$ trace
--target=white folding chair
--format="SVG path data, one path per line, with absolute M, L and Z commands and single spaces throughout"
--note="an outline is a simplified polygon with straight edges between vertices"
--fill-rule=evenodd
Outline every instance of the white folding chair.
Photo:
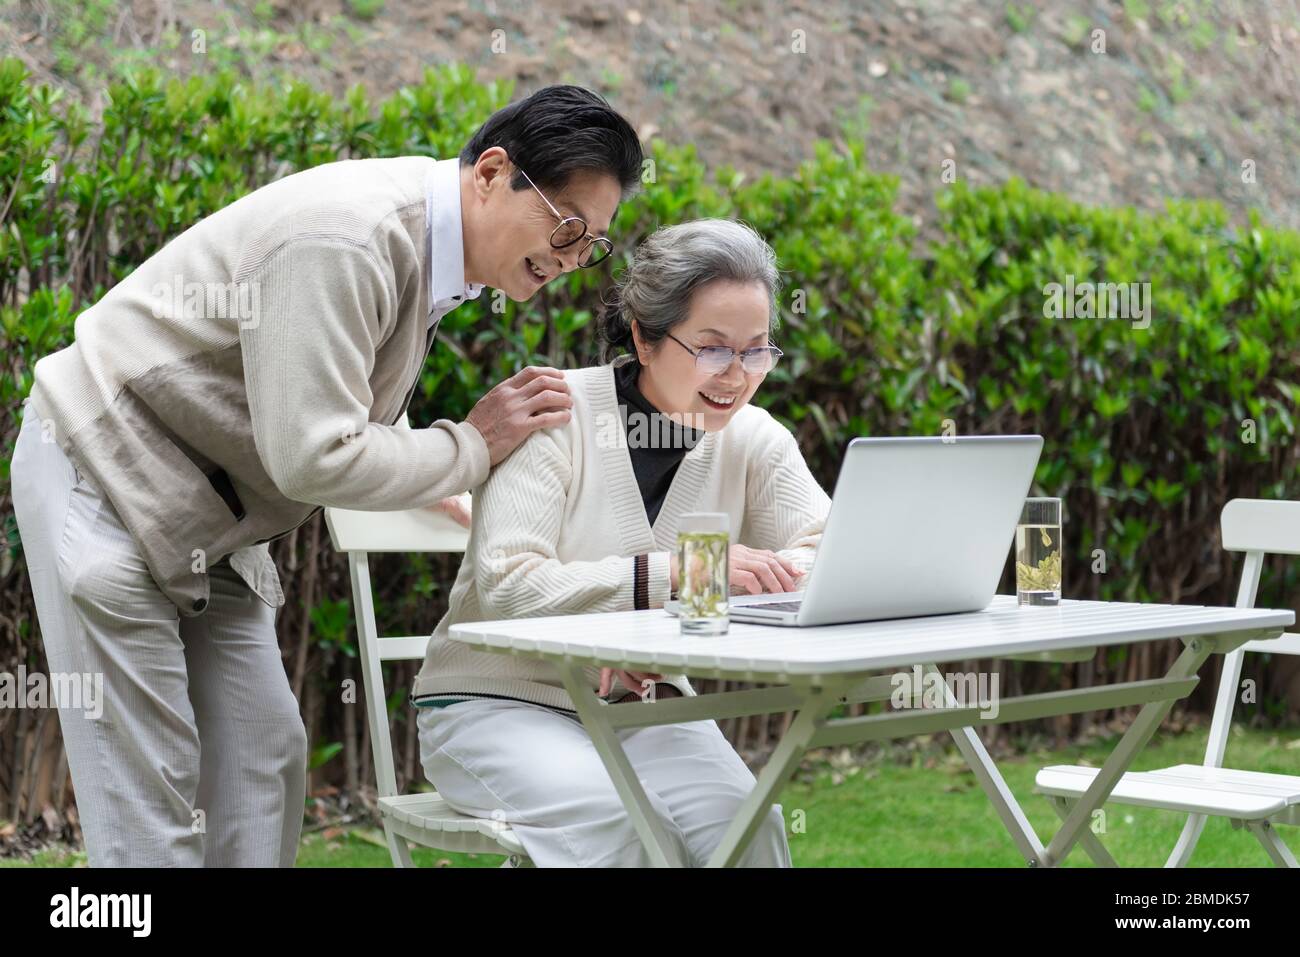
M 1165 866 L 1186 867 L 1209 816 L 1227 817 L 1235 829 L 1245 828 L 1255 835 L 1276 866 L 1296 868 L 1297 859 L 1275 831 L 1275 824 L 1300 825 L 1300 776 L 1223 768 L 1223 762 L 1245 652 L 1300 655 L 1300 634 L 1285 634 L 1276 639 L 1249 642 L 1225 656 L 1203 765 L 1180 765 L 1155 771 L 1126 773 L 1109 797 L 1111 802 L 1190 813 L 1184 829 Z M 1246 499 L 1234 499 L 1226 505 L 1220 518 L 1224 549 L 1246 553 L 1236 606 L 1253 608 L 1265 553 L 1300 555 L 1300 502 Z M 1035 792 L 1048 795 L 1063 818 L 1091 783 L 1098 769 L 1072 766 L 1051 766 L 1038 771 Z M 1093 836 L 1082 843 L 1089 854 L 1101 866 L 1115 866 L 1115 862 Z
M 351 576 L 351 588 L 361 657 L 367 717 L 373 748 L 379 796 L 378 807 L 394 866 L 413 867 L 407 842 L 442 850 L 509 855 L 505 866 L 532 866 L 522 845 L 505 822 L 463 815 L 450 807 L 435 791 L 402 795 L 397 790 L 381 662 L 423 659 L 431 636 L 379 637 L 376 624 L 368 560 L 369 552 L 464 552 L 469 533 L 446 514 L 433 509 L 386 512 L 364 512 L 326 508 L 326 523 L 335 549 L 347 553 Z

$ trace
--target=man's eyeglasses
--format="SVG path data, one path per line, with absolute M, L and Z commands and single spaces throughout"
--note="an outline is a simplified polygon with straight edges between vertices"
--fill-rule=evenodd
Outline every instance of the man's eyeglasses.
M 553 248 L 562 249 L 573 245 L 588 235 L 586 221 L 576 216 L 564 217 L 532 181 L 525 171 L 516 165 L 519 171 L 547 205 L 559 221 L 550 237 L 550 244 Z M 579 266 L 586 267 L 596 265 L 608 257 L 613 251 L 613 243 L 605 237 L 591 237 L 579 252 L 578 259 Z
M 671 333 L 667 335 L 694 355 L 697 368 L 704 375 L 717 375 L 729 369 L 735 357 L 740 354 L 743 371 L 751 375 L 765 374 L 772 369 L 783 352 L 775 346 L 755 347 L 743 350 L 738 354 L 733 348 L 726 346 L 710 346 L 694 349 L 687 345 Z

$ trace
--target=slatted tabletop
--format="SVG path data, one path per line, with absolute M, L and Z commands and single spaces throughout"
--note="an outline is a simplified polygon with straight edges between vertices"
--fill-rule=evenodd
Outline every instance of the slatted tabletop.
M 919 664 L 1022 655 L 1162 639 L 1245 632 L 1253 639 L 1273 638 L 1296 621 L 1293 610 L 1066 600 L 1056 607 L 1019 607 L 1014 596 L 998 595 L 986 610 L 971 613 L 807 628 L 774 627 L 731 622 L 729 634 L 718 636 L 683 636 L 677 619 L 660 610 L 562 616 L 464 623 L 451 626 L 450 638 L 483 650 L 606 666 L 710 677 L 779 680 L 873 671 Z

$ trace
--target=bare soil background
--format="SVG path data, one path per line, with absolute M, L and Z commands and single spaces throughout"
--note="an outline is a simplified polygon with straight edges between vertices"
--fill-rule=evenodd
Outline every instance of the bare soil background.
M 747 174 L 788 173 L 810 154 L 813 139 L 865 138 L 872 166 L 901 177 L 900 206 L 924 226 L 947 159 L 958 177 L 979 185 L 1015 177 L 1085 202 L 1159 209 L 1168 197 L 1223 200 L 1239 223 L 1252 205 L 1271 223 L 1300 229 L 1300 0 L 1067 2 L 1005 3 L 992 0 L 808 0 L 610 5 L 584 0 L 263 0 L 256 2 L 4 0 L 0 4 L 0 55 L 19 55 L 39 77 L 94 106 L 109 76 L 132 63 L 150 62 L 181 75 L 230 67 L 267 83 L 294 76 L 339 94 L 358 81 L 377 99 L 418 80 L 427 66 L 455 61 L 470 65 L 481 80 L 513 80 L 520 94 L 554 82 L 575 82 L 602 91 L 647 135 L 696 144 L 709 165 L 731 164 Z M 195 29 L 203 31 L 204 52 L 194 52 Z

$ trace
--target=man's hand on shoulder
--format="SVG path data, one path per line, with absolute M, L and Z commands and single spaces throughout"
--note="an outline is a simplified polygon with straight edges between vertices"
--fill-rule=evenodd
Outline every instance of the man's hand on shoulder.
M 572 403 L 569 387 L 561 372 L 553 368 L 530 366 L 496 386 L 480 399 L 466 419 L 482 436 L 488 448 L 491 465 L 495 466 L 509 456 L 530 434 L 538 429 L 563 425 L 569 422 Z

